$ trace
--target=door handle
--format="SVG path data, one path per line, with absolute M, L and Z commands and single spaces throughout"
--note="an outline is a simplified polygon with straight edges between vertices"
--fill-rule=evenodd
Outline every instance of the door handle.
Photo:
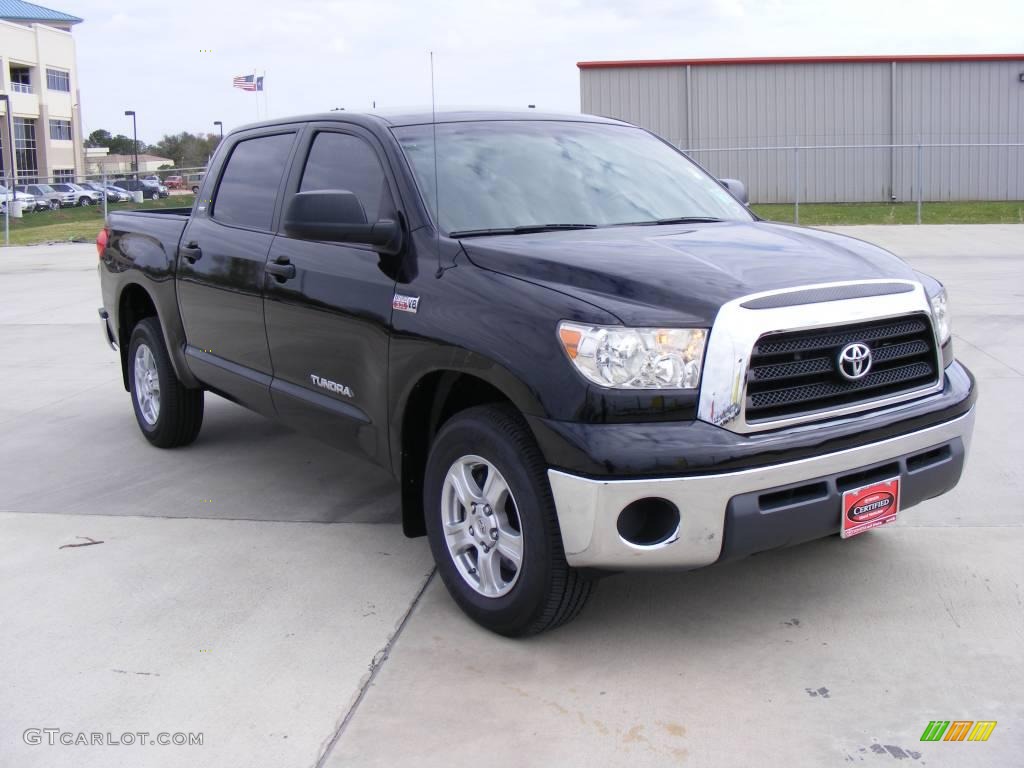
M 280 284 L 295 277 L 296 273 L 296 269 L 294 265 L 290 263 L 289 257 L 281 256 L 266 264 L 265 268 L 265 272 L 272 275 Z
M 183 256 L 192 265 L 202 257 L 202 251 L 199 247 L 197 241 L 191 241 L 184 246 L 179 248 L 179 254 Z

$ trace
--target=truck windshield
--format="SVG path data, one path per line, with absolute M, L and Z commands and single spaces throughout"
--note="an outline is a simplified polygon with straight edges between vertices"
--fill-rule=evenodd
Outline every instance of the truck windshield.
M 687 220 L 752 220 L 752 215 L 714 180 L 682 154 L 642 129 L 614 124 L 533 120 L 529 121 L 483 121 L 436 124 L 437 184 L 435 193 L 433 125 L 396 127 L 393 131 L 409 161 L 427 208 L 445 233 L 483 233 L 507 230 L 530 231 Z

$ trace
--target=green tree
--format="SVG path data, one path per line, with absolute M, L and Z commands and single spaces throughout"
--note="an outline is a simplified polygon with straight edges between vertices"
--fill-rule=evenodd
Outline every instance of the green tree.
M 148 148 L 152 153 L 173 160 L 176 167 L 181 168 L 188 168 L 205 166 L 210 156 L 219 143 L 220 139 L 219 135 L 210 133 L 204 134 L 192 134 L 187 131 L 172 135 L 166 135 L 158 142 Z
M 112 137 L 109 131 L 102 129 L 98 129 L 90 133 L 85 142 L 85 146 L 90 147 L 109 147 Z
M 114 136 L 104 129 L 98 129 L 91 132 L 85 142 L 86 147 L 108 147 L 111 154 L 132 154 L 136 151 L 132 139 L 122 134 Z M 146 151 L 146 144 L 140 140 L 137 144 L 137 150 L 140 154 Z
M 144 142 L 139 141 L 137 150 L 131 138 L 121 134 L 118 134 L 111 139 L 108 145 L 111 154 L 120 154 L 127 155 L 132 154 L 136 151 L 140 153 L 144 152 L 146 148 Z

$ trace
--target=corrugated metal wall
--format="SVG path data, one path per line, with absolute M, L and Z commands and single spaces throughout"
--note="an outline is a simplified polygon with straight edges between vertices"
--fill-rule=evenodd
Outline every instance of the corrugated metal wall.
M 995 62 L 925 62 L 898 63 L 894 83 L 894 143 L 926 143 L 971 144 L 1024 142 L 1024 84 L 1019 78 L 1024 69 L 1024 60 Z M 1024 148 L 998 147 L 957 148 L 930 147 L 922 149 L 922 187 L 926 200 L 1024 199 Z M 908 199 L 914 194 L 913 151 L 904 151 L 897 160 L 896 195 Z
M 739 178 L 747 184 L 753 202 L 792 202 L 799 181 L 801 201 L 844 202 L 916 199 L 917 149 L 863 148 L 709 152 L 713 148 L 887 144 L 1024 142 L 1024 85 L 1017 77 L 1024 67 L 1023 61 L 1004 61 L 784 63 L 589 68 L 581 70 L 581 99 L 583 112 L 619 118 L 648 128 L 686 150 L 719 177 Z M 920 156 L 923 196 L 925 200 L 988 199 L 1024 199 L 1024 147 L 1020 148 L 923 148 Z

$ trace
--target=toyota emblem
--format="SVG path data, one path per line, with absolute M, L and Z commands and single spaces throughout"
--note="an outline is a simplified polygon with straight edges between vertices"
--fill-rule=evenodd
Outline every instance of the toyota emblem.
M 838 369 L 842 376 L 848 380 L 855 381 L 861 379 L 870 372 L 872 365 L 872 351 L 864 342 L 854 342 L 843 347 L 838 356 Z

